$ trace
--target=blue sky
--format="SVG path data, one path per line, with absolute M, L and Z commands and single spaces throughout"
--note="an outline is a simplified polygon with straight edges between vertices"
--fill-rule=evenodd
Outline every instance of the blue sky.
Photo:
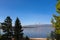
M 0 22 L 3 22 L 6 17 L 9 16 L 12 18 L 13 22 L 13 24 L 16 18 L 16 17 L 20 17 L 19 18 L 23 26 L 24 25 L 37 24 L 50 24 L 50 23 L 52 16 L 53 13 L 56 13 L 56 7 L 55 9 L 56 3 L 58 1 L 54 0 L 0 0 Z

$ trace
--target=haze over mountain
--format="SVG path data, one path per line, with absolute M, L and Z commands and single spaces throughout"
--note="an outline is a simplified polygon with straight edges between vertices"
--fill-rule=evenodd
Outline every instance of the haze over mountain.
M 27 25 L 22 27 L 26 28 L 30 28 L 41 27 L 52 27 L 52 25 L 50 24 L 36 24 L 34 25 Z
M 42 27 L 52 27 L 52 25 L 50 24 L 35 24 L 33 25 L 26 25 L 22 27 L 25 28 L 31 28 Z M 1 27 L 0 26 L 0 28 L 1 28 Z

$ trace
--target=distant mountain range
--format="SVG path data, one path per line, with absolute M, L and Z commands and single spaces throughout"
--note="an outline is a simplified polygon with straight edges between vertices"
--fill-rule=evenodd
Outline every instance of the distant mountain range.
M 26 28 L 30 28 L 41 27 L 52 27 L 52 25 L 50 24 L 45 24 L 37 25 L 39 24 L 35 25 L 27 25 L 22 27 Z
M 42 24 L 38 25 L 40 24 L 37 24 L 33 25 L 27 25 L 22 27 L 25 28 L 31 28 L 42 27 L 52 27 L 52 25 L 50 24 Z

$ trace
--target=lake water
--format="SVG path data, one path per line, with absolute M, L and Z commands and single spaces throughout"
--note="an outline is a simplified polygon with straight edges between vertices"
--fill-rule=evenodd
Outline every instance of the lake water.
M 53 27 L 38 27 L 34 28 L 24 28 L 24 31 L 23 31 L 25 35 L 27 35 L 32 38 L 45 38 L 49 35 L 47 34 L 51 34 L 49 33 L 54 30 Z
M 24 34 L 31 38 L 46 38 L 51 31 L 54 30 L 53 27 L 37 27 L 33 28 L 23 28 L 24 31 L 23 32 Z M 0 32 L 2 33 L 4 32 Z M 3 30 L 0 30 L 1 31 Z

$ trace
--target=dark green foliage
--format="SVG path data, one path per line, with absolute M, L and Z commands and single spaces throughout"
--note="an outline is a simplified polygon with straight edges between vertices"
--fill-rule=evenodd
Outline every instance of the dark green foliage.
M 1 33 L 0 35 L 0 40 L 1 40 Z
M 30 39 L 26 36 L 25 38 L 23 35 L 23 33 L 22 26 L 19 19 L 18 17 L 15 22 L 15 29 L 14 30 L 15 40 L 28 40 Z
M 12 34 L 13 36 L 12 31 L 12 20 L 8 15 L 7 17 L 2 24 L 2 26 L 3 32 L 7 32 L 4 34 L 3 33 L 2 39 L 6 40 L 4 39 L 7 38 L 7 40 L 9 40 L 9 36 L 11 39 Z
M 12 31 L 12 20 L 8 15 L 7 17 L 2 24 L 2 28 L 5 32 L 9 32 Z
M 25 40 L 30 40 L 28 36 L 26 36 Z
M 55 40 L 55 34 L 52 30 L 51 32 L 51 39 L 54 40 Z
M 60 40 L 60 34 L 56 34 L 56 38 L 55 36 L 56 40 Z
M 21 24 L 19 19 L 17 18 L 15 22 L 15 30 L 14 31 L 15 35 L 15 39 L 18 40 L 22 40 L 23 38 L 23 32 Z
M 8 15 L 7 17 L 4 21 L 2 24 L 1 22 L 3 31 L 4 32 L 6 33 L 2 35 L 0 39 L 1 40 L 12 40 L 13 37 L 15 40 L 28 40 L 30 39 L 26 36 L 27 37 L 23 37 L 23 33 L 22 26 L 19 19 L 18 18 L 16 19 L 14 28 L 12 28 L 12 20 Z M 13 30 L 12 31 L 12 29 L 13 29 Z M 13 35 L 13 33 L 14 33 L 14 34 Z
M 3 34 L 5 35 L 2 35 L 1 39 L 4 40 L 12 40 L 11 37 L 12 36 L 7 33 Z
M 4 21 L 6 25 L 4 26 L 7 26 L 7 32 L 12 30 L 12 20 L 9 16 L 4 20 L 6 21 Z

